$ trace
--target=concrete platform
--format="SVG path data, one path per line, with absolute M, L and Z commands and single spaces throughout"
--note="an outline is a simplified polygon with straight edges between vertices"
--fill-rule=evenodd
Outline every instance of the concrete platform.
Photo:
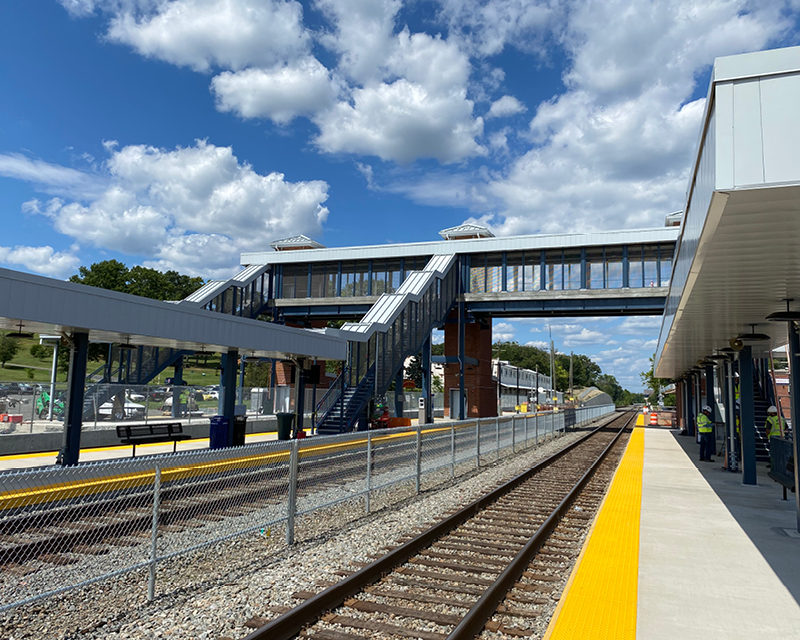
M 629 482 L 631 465 L 641 468 L 641 499 L 632 491 L 610 490 L 545 637 L 551 640 L 568 636 L 565 631 L 581 626 L 581 638 L 634 638 L 641 640 L 766 640 L 800 638 L 800 534 L 796 533 L 795 500 L 783 501 L 781 487 L 767 477 L 765 464 L 759 464 L 758 486 L 741 485 L 741 475 L 721 470 L 721 463 L 699 462 L 699 447 L 692 438 L 679 436 L 676 430 L 654 427 L 636 430 L 644 432 L 644 457 L 630 445 L 613 483 Z M 606 551 L 602 561 L 607 563 L 610 555 L 624 559 L 631 550 L 639 557 L 636 579 L 624 581 L 629 593 L 620 593 L 620 577 L 613 571 L 598 571 L 591 547 L 609 549 L 609 543 L 629 545 L 633 548 Z M 629 513 L 631 529 L 638 527 L 638 535 L 619 536 L 619 527 L 601 527 L 603 517 L 622 512 Z M 608 610 L 586 616 L 601 601 Z M 591 592 L 572 590 L 588 581 L 592 585 Z M 632 506 L 639 501 L 639 522 Z M 619 603 L 636 603 L 634 608 Z M 612 540 L 595 539 L 605 535 Z

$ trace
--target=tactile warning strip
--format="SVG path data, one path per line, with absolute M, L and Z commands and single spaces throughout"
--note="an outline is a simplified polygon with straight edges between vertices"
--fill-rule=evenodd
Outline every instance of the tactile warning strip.
M 636 640 L 639 541 L 644 445 L 644 428 L 635 428 L 586 544 L 545 635 L 545 640 L 609 640 Z

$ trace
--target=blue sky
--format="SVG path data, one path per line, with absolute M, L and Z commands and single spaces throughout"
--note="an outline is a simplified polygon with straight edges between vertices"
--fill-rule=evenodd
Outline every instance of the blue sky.
M 689 166 L 697 139 L 711 65 L 715 56 L 797 44 L 800 1 L 509 0 L 406 2 L 398 0 L 31 0 L 0 3 L 0 215 L 5 223 L 0 253 L 1 265 L 64 279 L 82 265 L 109 258 L 213 278 L 233 273 L 240 252 L 263 248 L 272 240 L 303 232 L 329 246 L 432 240 L 441 229 L 469 220 L 489 226 L 497 235 L 660 226 L 666 214 L 682 208 Z M 558 349 L 588 353 L 627 387 L 636 388 L 659 331 L 657 319 L 597 319 L 549 320 Z M 547 321 L 495 322 L 495 337 L 537 344 L 547 340 Z

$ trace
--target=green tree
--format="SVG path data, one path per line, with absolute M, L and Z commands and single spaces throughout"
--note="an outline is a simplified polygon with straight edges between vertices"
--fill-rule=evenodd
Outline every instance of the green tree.
M 419 356 L 413 356 L 405 370 L 405 379 L 411 380 L 414 382 L 415 388 L 420 389 L 422 386 L 422 379 L 423 373 L 421 364 L 421 360 Z
M 108 260 L 92 264 L 90 267 L 79 267 L 79 273 L 71 277 L 69 281 L 96 287 L 159 300 L 181 300 L 203 285 L 202 278 L 183 275 L 175 271 L 162 272 L 147 267 L 137 266 L 130 268 L 116 260 Z
M 35 357 L 40 360 L 44 360 L 52 356 L 53 348 L 46 345 L 39 344 L 35 344 L 31 346 L 29 351 L 31 356 Z
M 92 264 L 89 268 L 83 266 L 79 267 L 79 273 L 70 277 L 69 280 L 72 282 L 105 289 L 126 293 L 128 292 L 128 278 L 129 270 L 124 264 L 116 260 L 108 260 Z
M 271 363 L 267 362 L 247 362 L 245 365 L 245 377 L 244 382 L 245 386 L 250 387 L 262 388 L 269 387 L 271 370 Z
M 4 334 L 0 338 L 0 365 L 5 369 L 5 364 L 16 356 L 18 352 L 19 346 L 16 340 Z
M 646 371 L 640 372 L 640 378 L 644 387 L 653 391 L 649 398 L 649 400 L 654 402 L 657 401 L 660 395 L 661 389 L 669 385 L 674 380 L 659 378 L 655 376 L 654 368 L 655 364 L 655 354 L 649 358 L 650 364 L 650 368 Z

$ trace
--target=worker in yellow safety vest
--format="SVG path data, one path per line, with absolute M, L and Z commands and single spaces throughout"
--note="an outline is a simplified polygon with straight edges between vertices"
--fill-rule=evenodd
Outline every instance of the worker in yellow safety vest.
M 700 438 L 700 461 L 708 461 L 713 462 L 713 457 L 715 447 L 713 430 L 714 424 L 711 418 L 712 414 L 712 410 L 710 406 L 706 405 L 702 409 L 702 413 L 698 415 L 696 422 L 697 428 Z
M 768 414 L 765 425 L 766 436 L 769 443 L 770 438 L 774 436 L 777 437 L 783 437 L 786 426 L 784 420 L 779 416 L 777 407 L 773 405 L 769 407 L 767 412 Z

